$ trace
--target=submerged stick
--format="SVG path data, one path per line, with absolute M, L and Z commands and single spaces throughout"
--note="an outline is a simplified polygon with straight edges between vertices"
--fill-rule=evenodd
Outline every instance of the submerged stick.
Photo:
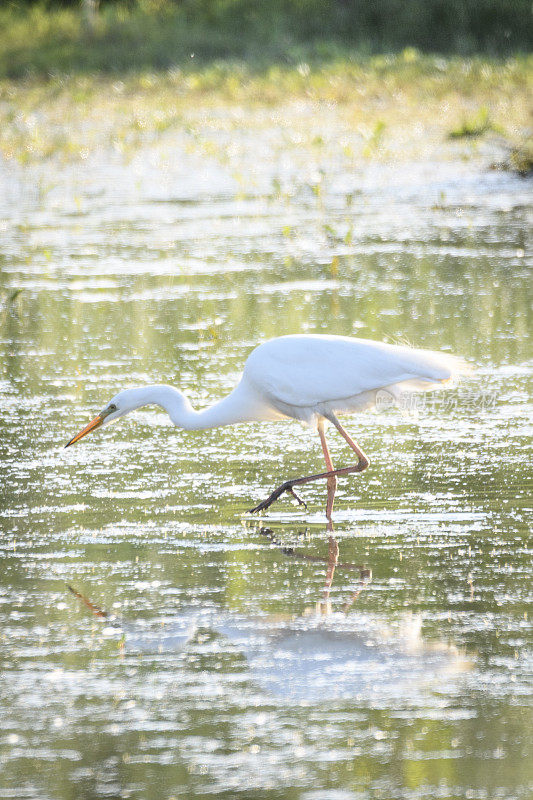
M 108 613 L 104 610 L 101 609 L 90 601 L 86 596 L 76 590 L 71 585 L 67 584 L 67 587 L 72 594 L 78 599 L 97 617 L 101 619 L 108 619 Z

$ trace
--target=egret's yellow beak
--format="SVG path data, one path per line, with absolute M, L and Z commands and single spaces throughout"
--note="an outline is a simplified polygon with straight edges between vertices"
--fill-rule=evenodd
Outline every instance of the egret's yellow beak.
M 96 417 L 85 427 L 68 442 L 65 446 L 66 448 L 82 439 L 85 435 L 99 427 L 103 424 L 106 414 L 101 413 Z

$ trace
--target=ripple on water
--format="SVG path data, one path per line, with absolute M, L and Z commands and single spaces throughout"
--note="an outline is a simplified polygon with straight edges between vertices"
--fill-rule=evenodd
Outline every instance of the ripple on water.
M 90 169 L 57 164 L 58 184 L 40 195 L 34 189 L 50 167 L 1 174 L 2 267 L 0 271 L 1 439 L 0 715 L 2 719 L 0 798 L 147 797 L 156 785 L 159 797 L 342 800 L 456 798 L 527 800 L 532 792 L 526 770 L 531 668 L 529 503 L 531 422 L 530 255 L 525 243 L 531 185 L 508 174 L 482 172 L 478 163 L 348 164 L 329 111 L 320 123 L 326 147 L 319 158 L 294 138 L 307 112 L 303 109 L 267 130 L 238 129 L 239 148 L 229 150 L 226 164 L 195 150 L 184 134 L 124 164 L 102 153 Z M 323 520 L 324 486 L 304 487 L 309 510 L 303 513 L 285 497 L 267 518 L 254 523 L 244 513 L 284 478 L 322 469 L 319 443 L 294 424 L 245 426 L 201 433 L 175 431 L 160 412 L 146 411 L 65 452 L 61 445 L 122 386 L 150 382 L 177 382 L 201 408 L 232 386 L 252 345 L 280 332 L 323 331 L 413 342 L 460 353 L 481 368 L 459 388 L 407 408 L 356 417 L 348 424 L 372 459 L 369 474 L 340 482 L 333 542 Z M 333 460 L 341 466 L 348 455 L 339 438 L 330 433 Z

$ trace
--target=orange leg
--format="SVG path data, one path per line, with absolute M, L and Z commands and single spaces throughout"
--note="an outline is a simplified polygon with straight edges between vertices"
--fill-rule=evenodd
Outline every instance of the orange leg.
M 327 519 L 331 521 L 335 495 L 337 484 L 337 478 L 335 474 L 331 474 L 327 479 L 327 496 L 326 515 Z M 326 440 L 323 421 L 321 419 L 318 424 L 318 431 L 328 472 L 334 472 L 334 468 L 329 451 Z
M 337 429 L 358 457 L 357 471 L 364 471 L 369 466 L 370 462 L 366 455 L 354 440 L 353 441 L 349 435 L 340 424 L 338 420 L 332 414 L 331 420 Z

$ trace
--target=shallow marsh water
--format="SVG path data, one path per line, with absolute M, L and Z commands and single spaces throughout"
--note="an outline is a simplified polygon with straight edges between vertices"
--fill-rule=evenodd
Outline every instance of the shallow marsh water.
M 210 120 L 191 133 L 171 133 L 127 161 L 113 152 L 72 164 L 0 165 L 0 273 L 2 521 L 0 595 L 0 798 L 238 798 L 302 800 L 524 799 L 532 796 L 530 583 L 531 435 L 531 264 L 529 246 L 531 184 L 512 175 L 486 171 L 481 160 L 460 161 L 451 150 L 440 160 L 350 162 L 345 132 L 301 112 L 294 127 L 281 115 L 254 128 Z M 373 462 L 364 476 L 340 481 L 333 533 L 325 530 L 323 485 L 305 487 L 309 510 L 303 513 L 286 497 L 265 520 L 249 520 L 243 513 L 285 478 L 322 469 L 318 438 L 294 423 L 249 425 L 202 433 L 175 431 L 160 411 L 145 409 L 65 451 L 63 445 L 120 387 L 148 382 L 175 382 L 201 407 L 230 389 L 253 345 L 276 334 L 299 331 L 339 333 L 397 340 L 460 353 L 480 368 L 458 388 L 402 409 L 383 408 L 347 423 Z M 326 573 L 336 542 L 340 551 L 329 598 L 323 597 Z M 111 616 L 100 618 L 68 591 L 67 583 Z M 315 126 L 316 146 L 302 148 L 297 127 Z M 340 466 L 351 456 L 331 432 L 332 458 Z

